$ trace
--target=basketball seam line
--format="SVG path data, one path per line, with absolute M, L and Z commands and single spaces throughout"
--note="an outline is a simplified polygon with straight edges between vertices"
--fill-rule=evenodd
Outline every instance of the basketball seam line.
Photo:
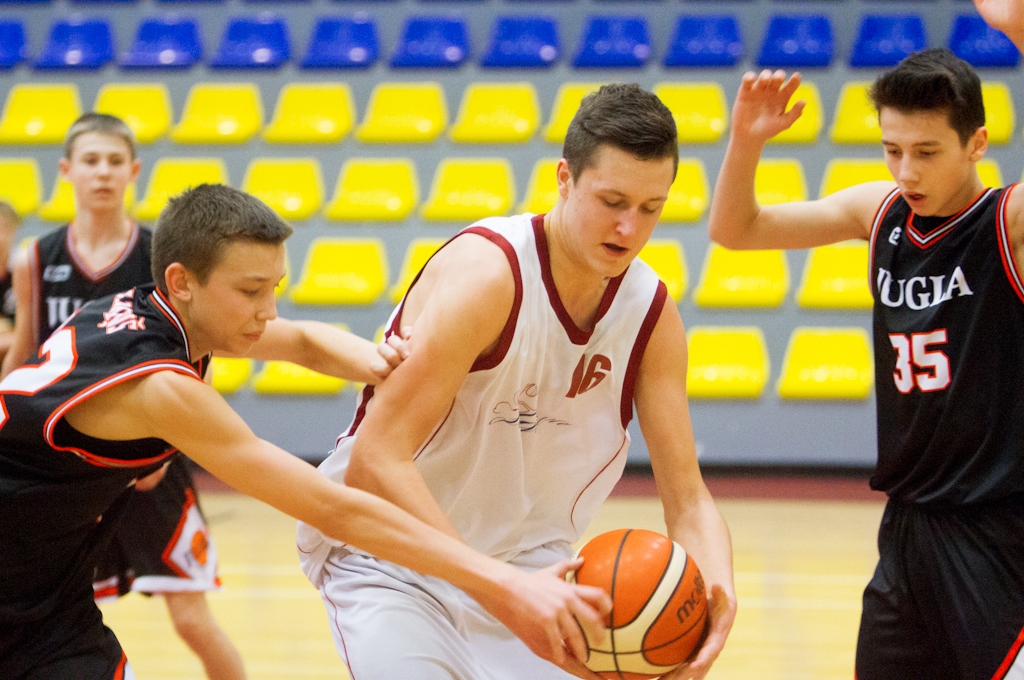
M 613 606 L 610 616 L 610 625 L 609 634 L 611 637 L 611 642 L 612 658 L 615 664 L 615 670 L 620 680 L 625 680 L 619 665 L 616 647 L 615 632 L 615 612 L 614 603 L 617 577 L 620 559 L 627 539 L 632 530 L 630 529 L 625 532 L 622 538 L 617 552 L 614 567 L 612 574 L 611 591 L 611 595 Z

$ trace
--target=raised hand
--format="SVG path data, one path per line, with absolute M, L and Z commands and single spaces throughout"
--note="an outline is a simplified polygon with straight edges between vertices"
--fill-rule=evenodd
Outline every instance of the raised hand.
M 1016 45 L 1019 49 L 1024 50 L 1024 5 L 1024 0 L 975 0 L 975 5 L 979 13 L 990 26 L 1005 33 Z
M 730 599 L 721 585 L 712 585 L 709 601 L 709 613 L 711 621 L 709 634 L 697 656 L 689 664 L 684 664 L 662 678 L 662 680 L 703 680 L 722 650 L 735 618 L 736 612 L 736 601 Z
M 408 342 L 411 337 L 412 326 L 406 326 L 401 329 L 400 334 L 393 334 L 377 346 L 378 357 L 372 362 L 370 368 L 380 379 L 384 379 L 409 356 L 410 350 Z
M 787 112 L 787 104 L 800 83 L 800 73 L 794 73 L 787 81 L 785 72 L 780 70 L 773 72 L 765 70 L 758 75 L 748 71 L 744 76 L 731 115 L 733 137 L 763 143 L 772 137 L 790 127 L 800 115 L 805 105 L 804 101 L 799 101 Z

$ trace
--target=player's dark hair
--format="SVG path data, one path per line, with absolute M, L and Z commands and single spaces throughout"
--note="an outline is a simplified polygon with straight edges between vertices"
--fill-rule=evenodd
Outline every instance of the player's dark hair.
M 92 112 L 88 112 L 80 116 L 70 127 L 65 135 L 64 148 L 64 158 L 71 160 L 74 148 L 74 142 L 80 135 L 91 132 L 117 137 L 124 141 L 129 148 L 131 161 L 136 158 L 136 142 L 134 133 L 128 125 L 121 119 L 112 115 Z
M 166 294 L 165 269 L 171 264 L 177 262 L 196 275 L 200 283 L 204 283 L 216 265 L 225 246 L 237 240 L 275 245 L 282 243 L 294 230 L 272 210 L 257 198 L 228 186 L 216 184 L 201 184 L 171 199 L 158 218 L 153 235 L 151 262 L 153 279 Z
M 966 145 L 973 134 L 986 123 L 980 79 L 970 65 L 945 48 L 932 48 L 912 54 L 899 63 L 896 67 L 879 77 L 871 88 L 870 96 L 877 110 L 888 107 L 903 113 L 927 111 L 944 111 L 952 128 L 957 132 L 962 144 Z
M 585 168 L 594 167 L 596 154 L 602 145 L 610 145 L 629 153 L 641 160 L 672 158 L 674 162 L 674 173 L 678 165 L 678 142 L 675 121 L 670 111 L 657 96 L 640 88 L 637 84 L 608 84 L 583 99 L 567 130 L 562 152 L 575 182 Z

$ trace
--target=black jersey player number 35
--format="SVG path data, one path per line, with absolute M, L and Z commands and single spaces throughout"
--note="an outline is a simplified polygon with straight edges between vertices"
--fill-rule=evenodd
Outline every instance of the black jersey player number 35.
M 894 378 L 897 389 L 905 395 L 913 391 L 915 385 L 923 392 L 932 392 L 944 390 L 949 386 L 951 379 L 950 363 L 947 355 L 940 349 L 933 349 L 932 346 L 947 344 L 947 329 L 940 329 L 927 333 L 914 333 L 909 335 L 897 333 L 889 334 L 889 339 L 897 355 Z

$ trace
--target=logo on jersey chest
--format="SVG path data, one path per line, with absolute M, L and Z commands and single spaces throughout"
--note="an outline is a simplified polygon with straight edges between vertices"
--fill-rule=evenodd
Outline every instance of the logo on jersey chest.
M 42 279 L 47 282 L 62 282 L 70 280 L 71 270 L 71 264 L 62 264 L 60 265 L 48 265 L 44 268 Z
M 46 297 L 48 325 L 52 329 L 54 329 L 62 324 L 82 306 L 84 300 L 79 298 L 65 297 Z
M 539 390 L 535 383 L 531 383 L 518 391 L 511 402 L 505 401 L 499 403 L 491 410 L 495 416 L 489 421 L 488 425 L 504 424 L 517 426 L 521 432 L 528 432 L 536 430 L 541 424 L 547 423 L 555 425 L 570 425 L 567 421 L 539 415 L 537 401 Z
M 137 316 L 133 311 L 132 304 L 134 289 L 116 295 L 109 310 L 103 313 L 103 321 L 96 326 L 105 329 L 108 335 L 125 329 L 134 330 L 145 330 L 145 318 Z
M 960 266 L 957 266 L 947 280 L 947 275 L 933 276 L 916 276 L 909 279 L 894 279 L 892 273 L 883 268 L 879 268 L 876 281 L 876 287 L 881 302 L 888 307 L 895 308 L 905 306 L 912 310 L 919 310 L 936 306 L 953 298 L 974 295 Z
M 596 354 L 591 357 L 588 364 L 587 355 L 583 354 L 573 373 L 569 390 L 565 396 L 569 398 L 573 398 L 594 388 L 604 380 L 612 367 L 611 360 L 604 355 Z

